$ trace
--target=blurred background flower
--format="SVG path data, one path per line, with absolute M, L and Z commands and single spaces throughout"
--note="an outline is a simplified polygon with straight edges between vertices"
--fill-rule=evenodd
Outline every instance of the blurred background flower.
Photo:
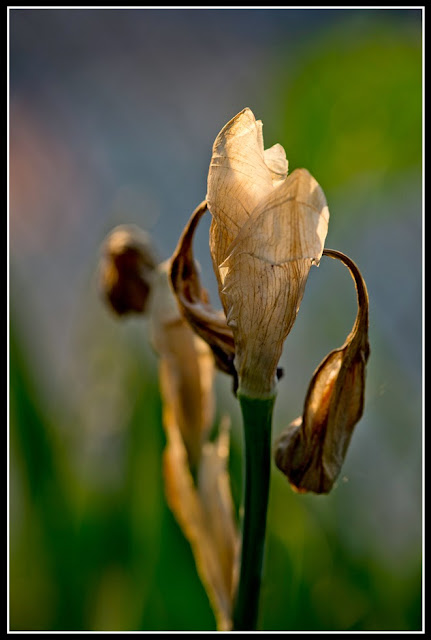
M 338 484 L 329 496 L 295 495 L 279 472 L 273 468 L 261 624 L 267 630 L 416 630 L 421 628 L 422 468 L 422 10 L 234 9 L 10 9 L 9 246 L 10 310 L 9 597 L 11 630 L 213 630 L 214 618 L 194 566 L 192 554 L 166 504 L 162 485 L 161 454 L 164 446 L 156 357 L 149 347 L 145 320 L 119 321 L 107 312 L 98 295 L 96 271 L 101 241 L 114 225 L 134 222 L 151 233 L 161 260 L 170 255 L 191 212 L 204 196 L 212 144 L 222 125 L 247 105 L 264 123 L 265 145 L 283 144 L 292 169 L 305 166 L 324 188 L 332 218 L 326 246 L 345 251 L 361 268 L 370 293 L 370 355 L 364 416 L 357 427 Z M 348 272 L 325 258 L 317 270 L 312 270 L 297 321 L 285 345 L 274 422 L 274 437 L 301 412 L 308 381 L 323 356 L 341 343 L 353 324 L 356 300 Z M 238 505 L 241 492 L 241 423 L 227 375 L 218 378 L 218 410 L 232 413 L 232 490 Z M 193 246 L 214 304 L 218 301 L 208 248 L 208 221 L 203 220 Z

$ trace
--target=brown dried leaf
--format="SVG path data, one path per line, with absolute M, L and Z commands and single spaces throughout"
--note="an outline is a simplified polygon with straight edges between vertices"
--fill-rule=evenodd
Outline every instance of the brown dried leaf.
M 324 254 L 341 261 L 348 267 L 355 282 L 358 300 L 358 312 L 354 327 L 342 347 L 329 353 L 314 373 L 305 399 L 303 416 L 291 424 L 278 440 L 275 451 L 275 461 L 278 467 L 288 478 L 293 487 L 300 491 L 311 491 L 317 493 L 326 493 L 330 491 L 340 472 L 355 425 L 361 417 L 363 412 L 365 387 L 365 369 L 369 354 L 368 331 L 368 296 L 365 283 L 355 263 L 342 253 L 325 249 Z

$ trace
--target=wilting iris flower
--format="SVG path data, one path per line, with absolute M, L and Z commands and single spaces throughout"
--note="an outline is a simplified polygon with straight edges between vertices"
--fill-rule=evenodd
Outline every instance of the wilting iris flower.
M 233 375 L 237 392 L 251 398 L 268 398 L 276 393 L 277 369 L 284 342 L 296 319 L 311 266 L 318 264 L 324 253 L 345 263 L 351 271 L 358 293 L 359 312 L 354 328 L 343 346 L 327 356 L 313 376 L 304 406 L 304 419 L 297 419 L 279 441 L 276 448 L 276 462 L 295 488 L 321 493 L 329 491 L 338 476 L 354 426 L 362 415 L 365 384 L 365 366 L 368 356 L 368 298 L 365 284 L 357 266 L 339 251 L 323 250 L 330 216 L 323 190 L 306 169 L 297 169 L 288 175 L 288 165 L 283 147 L 277 144 L 265 151 L 261 123 L 247 107 L 225 125 L 215 140 L 209 169 L 207 198 L 195 211 L 184 231 L 173 257 L 171 277 L 181 309 L 194 329 L 212 348 L 219 368 Z M 200 282 L 192 251 L 192 240 L 197 223 L 207 209 L 211 212 L 210 249 L 224 314 L 213 309 Z

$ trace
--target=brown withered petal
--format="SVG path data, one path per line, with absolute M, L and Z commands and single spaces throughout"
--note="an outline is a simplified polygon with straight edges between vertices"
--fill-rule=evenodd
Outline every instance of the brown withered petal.
M 210 347 L 214 355 L 218 368 L 227 373 L 235 375 L 233 364 L 235 349 L 232 331 L 227 325 L 225 316 L 222 311 L 217 311 L 211 306 L 206 290 L 202 288 L 196 264 L 193 255 L 192 244 L 193 236 L 200 218 L 207 210 L 207 204 L 204 200 L 194 211 L 181 236 L 171 261 L 171 282 L 181 311 L 195 331 Z
M 202 453 L 202 462 L 200 466 L 197 485 L 207 524 L 212 533 L 212 536 L 219 551 L 220 564 L 226 588 L 226 592 L 230 594 L 232 603 L 235 593 L 239 559 L 238 555 L 240 544 L 239 533 L 234 515 L 234 509 L 230 486 L 230 479 L 228 471 L 230 428 L 229 419 L 225 416 L 220 424 L 218 437 L 215 442 L 205 442 Z
M 207 592 L 217 623 L 217 629 L 221 631 L 232 630 L 232 613 L 237 567 L 239 537 L 236 527 L 227 471 L 227 446 L 224 433 L 220 433 L 218 441 L 205 445 L 200 465 L 197 487 L 189 471 L 186 451 L 175 422 L 175 417 L 169 404 L 164 404 L 164 423 L 167 433 L 168 442 L 164 453 L 163 462 L 166 497 L 169 505 L 191 546 L 195 560 L 198 573 Z
M 340 252 L 327 249 L 322 254 L 341 261 L 348 267 L 356 285 L 358 304 L 358 312 L 354 326 L 342 347 L 329 353 L 316 370 L 310 383 L 304 405 L 303 416 L 294 421 L 279 438 L 275 450 L 275 461 L 277 466 L 287 477 L 293 487 L 299 491 L 311 491 L 317 493 L 326 493 L 330 491 L 340 472 L 354 428 L 363 413 L 365 387 L 365 369 L 369 354 L 368 331 L 368 296 L 366 286 L 358 268 L 353 261 Z
M 277 366 L 285 339 L 295 320 L 303 295 L 309 271 L 312 265 L 319 263 L 327 233 L 329 213 L 324 194 L 315 179 L 305 169 L 297 169 L 259 203 L 239 232 L 229 248 L 229 255 L 219 267 L 224 306 L 227 311 L 227 323 L 232 328 L 236 347 L 235 364 L 241 391 L 251 397 L 264 397 L 273 393 Z
M 196 469 L 199 464 L 203 445 L 213 422 L 214 410 L 213 384 L 214 376 L 214 359 L 208 346 L 196 335 L 181 314 L 170 285 L 169 275 L 170 271 L 170 260 L 159 265 L 154 275 L 152 296 L 149 308 L 149 326 L 151 341 L 159 356 L 160 383 L 164 404 L 172 414 L 184 442 L 188 455 L 190 468 Z
M 106 239 L 102 248 L 102 256 L 99 269 L 99 284 L 101 291 L 112 310 L 119 315 L 133 312 L 142 313 L 146 311 L 148 299 L 150 294 L 152 273 L 157 263 L 151 244 L 150 238 L 144 231 L 133 225 L 121 225 L 112 230 Z
M 214 416 L 214 357 L 208 345 L 195 333 L 181 312 L 172 288 L 170 278 L 171 260 L 157 265 L 153 259 L 147 234 L 136 227 L 119 227 L 112 232 L 105 242 L 100 274 L 102 288 L 110 304 L 116 312 L 122 314 L 131 310 L 148 314 L 151 342 L 159 357 L 159 380 L 163 406 L 163 423 L 167 440 L 163 461 L 166 497 L 172 511 L 190 544 L 194 555 L 198 572 L 205 586 L 216 617 L 218 630 L 230 630 L 239 541 L 227 470 L 228 448 L 228 433 L 222 429 L 216 442 L 212 443 L 207 441 Z M 205 300 L 205 295 L 198 282 L 192 279 L 190 285 L 196 285 L 198 300 Z

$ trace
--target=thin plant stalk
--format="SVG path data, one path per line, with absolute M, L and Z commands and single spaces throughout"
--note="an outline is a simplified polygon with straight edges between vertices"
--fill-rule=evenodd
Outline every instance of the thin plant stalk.
M 272 415 L 275 397 L 262 399 L 250 398 L 239 393 L 238 396 L 240 403 L 243 419 L 244 447 L 244 489 L 241 560 L 239 581 L 233 616 L 233 630 L 256 630 L 257 625 L 259 598 L 261 584 L 270 478 L 271 444 L 271 435 Z

